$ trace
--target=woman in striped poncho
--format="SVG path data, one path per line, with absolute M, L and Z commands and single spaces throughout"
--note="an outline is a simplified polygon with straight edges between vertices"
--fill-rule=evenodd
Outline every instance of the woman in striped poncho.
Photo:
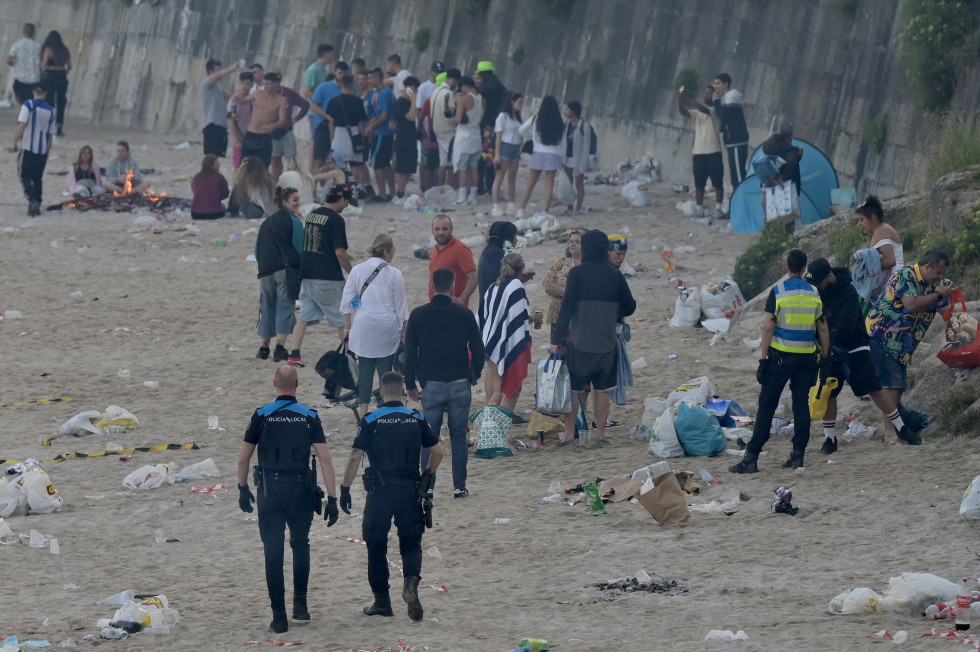
M 521 386 L 527 375 L 527 370 L 531 360 L 531 336 L 530 332 L 528 302 L 521 278 L 525 266 L 522 257 L 515 252 L 503 257 L 499 279 L 485 292 L 481 316 L 482 333 L 487 359 L 486 371 L 492 391 L 487 392 L 487 405 L 501 405 L 513 411 L 520 394 Z

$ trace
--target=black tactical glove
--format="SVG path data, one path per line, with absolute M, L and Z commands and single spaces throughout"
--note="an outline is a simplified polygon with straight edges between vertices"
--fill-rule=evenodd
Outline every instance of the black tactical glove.
M 764 382 L 769 363 L 769 359 L 760 359 L 756 374 L 756 378 L 759 384 L 764 384 Z
M 350 487 L 346 487 L 342 485 L 340 487 L 340 499 L 339 503 L 341 508 L 345 514 L 351 514 L 351 510 L 352 502 L 350 492 Z
M 327 522 L 327 526 L 330 527 L 336 523 L 339 517 L 339 513 L 337 503 L 337 498 L 334 496 L 328 496 L 324 512 L 324 518 Z
M 833 356 L 828 356 L 820 359 L 818 366 L 820 376 L 824 381 L 831 376 L 833 372 Z
M 242 511 L 248 513 L 254 512 L 251 503 L 256 503 L 256 500 L 250 489 L 247 485 L 239 485 L 239 506 Z

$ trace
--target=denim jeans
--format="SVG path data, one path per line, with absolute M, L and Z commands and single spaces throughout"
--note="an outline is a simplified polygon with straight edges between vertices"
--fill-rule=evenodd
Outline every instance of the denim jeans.
M 291 334 L 295 325 L 294 302 L 289 298 L 286 283 L 286 270 L 280 270 L 272 274 L 260 278 L 260 316 L 256 333 L 261 338 L 271 338 L 281 334 Z
M 468 417 L 471 404 L 471 387 L 466 379 L 446 382 L 427 380 L 422 389 L 421 402 L 425 419 L 433 431 L 438 436 L 442 426 L 444 412 L 448 412 L 448 427 L 450 435 L 453 483 L 455 489 L 466 489 L 468 447 L 466 438 Z M 422 450 L 422 468 L 426 468 L 428 461 L 428 451 Z

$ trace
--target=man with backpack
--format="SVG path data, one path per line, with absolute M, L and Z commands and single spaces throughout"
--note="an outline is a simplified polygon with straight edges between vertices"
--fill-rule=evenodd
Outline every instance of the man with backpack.
M 570 182 L 574 185 L 575 193 L 575 205 L 569 204 L 569 210 L 576 212 L 581 212 L 585 193 L 584 180 L 586 172 L 590 169 L 590 162 L 597 144 L 594 129 L 581 117 L 582 109 L 580 102 L 573 100 L 567 103 L 563 114 L 567 121 L 564 151 L 564 170 Z

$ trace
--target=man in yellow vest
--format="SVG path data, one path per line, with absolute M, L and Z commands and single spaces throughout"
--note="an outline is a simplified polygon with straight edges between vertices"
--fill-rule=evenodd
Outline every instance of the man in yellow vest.
M 802 278 L 807 262 L 806 254 L 798 249 L 792 249 L 787 256 L 786 265 L 789 277 L 773 287 L 766 302 L 761 347 L 761 356 L 756 377 L 762 387 L 753 435 L 746 448 L 743 460 L 728 469 L 734 473 L 756 473 L 758 456 L 770 435 L 772 420 L 785 385 L 789 380 L 794 421 L 793 452 L 782 467 L 796 469 L 803 466 L 804 454 L 810 436 L 809 391 L 815 380 L 818 367 L 816 340 L 818 336 L 823 365 L 829 362 L 830 346 L 829 332 L 822 310 L 822 304 L 818 291 Z

